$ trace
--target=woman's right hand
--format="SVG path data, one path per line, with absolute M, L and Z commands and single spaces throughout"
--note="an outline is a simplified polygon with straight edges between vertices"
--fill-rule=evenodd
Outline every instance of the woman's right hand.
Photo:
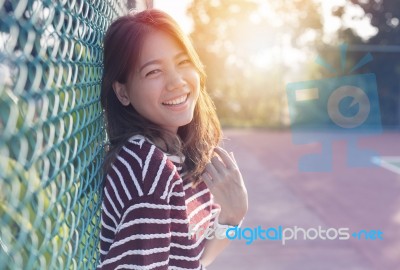
M 220 224 L 232 225 L 234 226 L 239 224 L 243 219 L 248 209 L 248 194 L 242 176 L 232 152 L 228 154 L 227 151 L 220 147 L 216 147 L 213 152 L 216 154 L 206 166 L 204 173 L 202 174 L 202 178 L 213 195 L 216 201 L 221 207 L 221 211 L 218 218 Z

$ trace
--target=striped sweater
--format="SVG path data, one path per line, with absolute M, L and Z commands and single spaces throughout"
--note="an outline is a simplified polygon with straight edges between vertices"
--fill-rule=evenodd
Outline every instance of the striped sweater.
M 205 239 L 203 234 L 197 238 L 189 235 L 189 226 L 195 230 L 203 230 L 212 225 L 215 214 L 219 210 L 217 205 L 212 203 L 211 195 L 206 185 L 202 182 L 195 187 L 182 181 L 183 173 L 179 157 L 166 154 L 142 136 L 136 135 L 127 142 L 118 154 L 110 169 L 106 175 L 104 187 L 101 220 L 102 228 L 100 238 L 101 262 L 97 269 L 155 269 L 159 270 L 186 269 L 206 269 L 198 262 L 204 250 Z

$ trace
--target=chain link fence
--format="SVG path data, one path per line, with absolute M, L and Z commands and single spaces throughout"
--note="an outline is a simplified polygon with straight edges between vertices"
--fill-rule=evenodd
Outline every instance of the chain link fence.
M 15 1 L 0 1 L 0 212 L 0 269 L 94 269 L 99 259 L 98 247 L 99 239 L 102 173 L 101 168 L 104 151 L 105 133 L 99 100 L 102 69 L 102 40 L 106 29 L 114 18 L 126 12 L 125 1 L 107 0 Z

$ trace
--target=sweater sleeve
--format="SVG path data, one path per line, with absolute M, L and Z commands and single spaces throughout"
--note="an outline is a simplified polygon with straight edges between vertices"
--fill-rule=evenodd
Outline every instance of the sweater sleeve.
M 177 216 L 184 216 L 185 206 L 171 205 L 169 199 L 171 193 L 182 191 L 177 183 L 182 181 L 173 164 L 162 152 L 153 145 L 144 142 L 140 143 L 135 142 L 128 145 L 122 149 L 113 165 L 113 169 L 108 173 L 104 191 L 104 197 L 102 209 L 102 261 L 97 269 L 143 269 L 168 270 L 171 247 L 171 223 Z
M 168 269 L 171 236 L 170 227 L 171 222 L 170 217 L 171 206 L 167 204 L 165 200 L 160 199 L 154 196 L 143 196 L 137 200 L 133 200 L 126 207 L 124 211 L 120 222 L 117 228 L 114 241 L 110 248 L 105 259 L 102 264 L 102 269 L 157 269 L 161 270 Z

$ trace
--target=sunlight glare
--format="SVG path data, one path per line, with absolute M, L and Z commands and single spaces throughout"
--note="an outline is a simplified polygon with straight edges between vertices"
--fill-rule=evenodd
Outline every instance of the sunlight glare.
M 192 2 L 192 0 L 154 0 L 154 8 L 156 8 L 164 11 L 171 15 L 177 22 L 186 34 L 190 34 L 193 30 L 193 22 L 190 16 L 187 15 L 187 9 L 190 5 Z

